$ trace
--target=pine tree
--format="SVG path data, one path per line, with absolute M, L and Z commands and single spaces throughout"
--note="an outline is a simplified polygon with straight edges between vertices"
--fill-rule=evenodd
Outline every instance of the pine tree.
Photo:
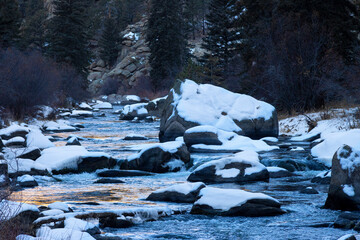
M 78 72 L 84 76 L 86 75 L 86 68 L 89 64 L 90 54 L 87 47 L 88 43 L 87 40 L 86 28 L 84 23 L 86 6 L 86 0 L 54 0 L 54 10 L 53 15 L 48 25 L 48 32 L 47 36 L 48 44 L 46 51 L 47 54 L 58 62 L 68 64 L 74 67 Z
M 0 47 L 4 47 L 6 48 L 10 46 L 15 45 L 18 41 L 19 30 L 21 19 L 21 15 L 20 15 L 18 2 L 15 0 L 1 0 L 0 3 Z
M 105 20 L 104 25 L 104 29 L 100 40 L 99 43 L 100 49 L 101 47 L 100 54 L 100 58 L 105 61 L 107 65 L 111 66 L 115 63 L 118 56 L 120 42 L 119 32 L 117 26 L 116 21 L 109 15 Z
M 45 21 L 47 16 L 47 12 L 44 6 L 44 0 L 30 0 L 26 2 L 25 15 L 25 19 L 24 23 L 22 27 L 21 36 L 21 48 L 35 47 L 41 50 L 44 46 L 45 40 Z
M 236 35 L 232 28 L 233 28 L 233 20 L 232 22 L 233 10 L 235 1 L 231 0 L 212 0 L 210 4 L 210 12 L 207 17 L 208 27 L 208 35 L 203 40 L 203 47 L 206 51 L 202 59 L 202 61 L 206 70 L 207 80 L 208 81 L 215 84 L 220 84 L 226 77 L 228 73 L 229 62 L 233 53 L 233 43 Z
M 152 68 L 150 75 L 151 75 L 152 83 L 155 90 L 160 90 L 172 86 L 175 77 L 180 72 L 186 61 L 188 51 L 186 46 L 185 29 L 182 17 L 182 9 L 181 2 L 177 0 L 153 0 L 152 5 L 151 12 L 148 24 L 147 38 L 151 51 L 150 59 L 150 64 Z

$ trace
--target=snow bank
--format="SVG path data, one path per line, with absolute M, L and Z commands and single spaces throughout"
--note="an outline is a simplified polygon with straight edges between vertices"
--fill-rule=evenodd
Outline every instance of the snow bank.
M 206 187 L 201 190 L 199 195 L 200 199 L 195 202 L 194 205 L 206 205 L 210 206 L 214 209 L 225 211 L 227 211 L 234 207 L 243 205 L 243 204 L 252 199 L 265 199 L 272 200 L 278 202 L 277 200 L 271 197 L 261 193 L 253 193 L 241 190 L 235 189 L 223 189 L 211 187 Z
M 70 240 L 96 240 L 89 233 L 83 232 L 77 230 L 65 228 L 55 229 L 51 229 L 48 227 L 41 227 L 37 232 L 36 237 L 41 237 L 46 239 L 57 240 L 65 240 L 63 239 Z
M 239 121 L 247 119 L 256 119 L 263 118 L 267 120 L 271 118 L 275 108 L 269 104 L 258 100 L 250 96 L 231 92 L 223 88 L 208 84 L 198 84 L 190 80 L 186 80 L 181 86 L 182 95 L 180 96 L 174 93 L 175 105 L 179 115 L 187 121 L 198 123 L 200 125 L 210 125 L 226 131 L 232 131 L 237 132 L 241 130 L 234 121 Z
M 0 217 L 0 221 L 3 221 L 8 220 L 14 217 L 23 212 L 28 211 L 39 212 L 39 210 L 35 205 L 25 204 L 27 203 L 15 202 L 6 200 L 2 200 L 1 202 L 0 200 L 0 206 L 1 212 Z
M 332 159 L 335 153 L 341 146 L 345 144 L 356 149 L 360 149 L 360 129 L 355 129 L 344 132 L 334 132 L 336 133 L 321 134 L 324 141 L 320 143 L 311 149 L 311 154 L 324 164 L 330 167 L 332 163 Z

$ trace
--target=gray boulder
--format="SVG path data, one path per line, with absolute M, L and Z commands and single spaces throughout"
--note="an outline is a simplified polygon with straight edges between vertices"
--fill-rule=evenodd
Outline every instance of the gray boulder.
M 184 140 L 185 144 L 189 147 L 196 144 L 215 145 L 220 145 L 224 144 L 220 141 L 218 136 L 216 132 L 212 131 L 210 129 L 202 131 L 188 131 L 194 129 L 197 127 L 185 131 L 184 136 Z
M 159 137 L 161 142 L 171 141 L 184 134 L 187 129 L 201 125 L 211 125 L 226 131 L 232 131 L 240 135 L 244 135 L 255 139 L 259 139 L 263 137 L 277 137 L 279 132 L 277 114 L 275 108 L 269 104 L 255 99 L 247 95 L 237 94 L 209 84 L 199 85 L 189 79 L 184 82 L 178 81 L 175 86 L 170 92 L 165 102 L 163 111 L 161 116 L 161 120 Z
M 139 170 L 149 172 L 161 173 L 168 172 L 174 172 L 179 171 L 184 168 L 186 164 L 190 163 L 190 154 L 186 146 L 183 142 L 178 142 L 174 141 L 176 142 L 171 142 L 156 144 L 146 148 L 142 150 L 138 153 L 131 156 L 125 161 L 121 165 L 121 169 L 130 170 Z
M 254 181 L 269 181 L 269 173 L 265 166 L 259 162 L 258 153 L 251 151 L 244 151 L 228 157 L 222 158 L 218 160 L 214 160 L 201 165 L 197 168 L 191 173 L 187 180 L 191 182 L 201 182 L 213 184 L 218 183 L 242 183 Z
M 360 210 L 360 152 L 353 148 L 347 145 L 341 146 L 334 155 L 332 162 L 331 180 L 327 199 L 325 204 L 325 208 L 335 209 L 340 210 Z

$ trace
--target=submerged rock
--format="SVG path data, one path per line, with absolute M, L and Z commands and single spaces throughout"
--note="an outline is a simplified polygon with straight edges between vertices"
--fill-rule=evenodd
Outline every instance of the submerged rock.
M 288 177 L 297 176 L 297 175 L 291 172 L 286 169 L 278 167 L 267 167 L 267 169 L 269 173 L 270 178 L 281 178 Z
M 226 131 L 230 131 L 253 138 L 258 139 L 269 136 L 278 137 L 278 125 L 277 114 L 275 108 L 269 104 L 255 99 L 249 96 L 240 94 L 233 93 L 225 89 L 208 84 L 197 84 L 189 79 L 184 82 L 178 81 L 176 85 L 170 92 L 166 100 L 164 109 L 161 117 L 160 132 L 159 137 L 161 142 L 172 141 L 178 137 L 183 136 L 185 131 L 190 128 L 201 125 L 210 125 Z
M 204 164 L 195 169 L 193 173 L 192 172 L 188 178 L 188 181 L 193 182 L 218 183 L 228 183 L 232 182 L 237 183 L 243 183 L 253 181 L 268 181 L 269 177 L 269 173 L 265 166 L 259 162 L 259 158 L 257 153 L 252 151 L 243 151 L 232 156 L 223 158 L 216 160 L 211 161 Z
M 94 182 L 96 184 L 114 184 L 121 183 L 125 183 L 124 181 L 117 179 L 101 178 L 103 179 L 99 179 Z
M 358 150 L 351 147 L 347 145 L 344 145 L 333 155 L 330 186 L 329 188 L 328 197 L 325 204 L 325 208 L 335 209 L 342 210 L 360 210 L 360 153 Z
M 276 199 L 261 193 L 253 193 L 235 189 L 225 189 L 206 187 L 201 190 L 199 195 L 200 197 L 194 204 L 191 210 L 191 214 L 217 215 L 228 216 L 248 216 L 252 217 L 267 216 L 273 216 L 285 213 L 280 207 L 281 207 L 280 203 Z
M 205 187 L 204 183 L 199 182 L 197 183 L 185 183 L 172 186 L 169 187 L 164 189 L 160 189 L 152 193 L 148 196 L 146 200 L 155 201 L 165 201 L 169 202 L 188 203 L 192 203 L 196 201 L 198 197 L 198 195 L 201 189 Z

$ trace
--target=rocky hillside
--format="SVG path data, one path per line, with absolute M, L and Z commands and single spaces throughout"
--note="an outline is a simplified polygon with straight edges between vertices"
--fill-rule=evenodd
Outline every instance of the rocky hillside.
M 139 83 L 139 80 L 145 77 L 148 77 L 150 73 L 150 67 L 149 62 L 150 50 L 146 42 L 146 38 L 145 34 L 147 21 L 146 18 L 132 25 L 129 25 L 121 34 L 123 38 L 121 49 L 118 56 L 117 63 L 114 67 L 110 69 L 106 68 L 104 61 L 99 59 L 89 66 L 89 74 L 88 79 L 91 83 L 89 88 L 92 94 L 99 94 L 100 91 L 105 79 L 110 78 L 114 78 L 121 82 L 122 85 L 130 87 L 135 86 Z

